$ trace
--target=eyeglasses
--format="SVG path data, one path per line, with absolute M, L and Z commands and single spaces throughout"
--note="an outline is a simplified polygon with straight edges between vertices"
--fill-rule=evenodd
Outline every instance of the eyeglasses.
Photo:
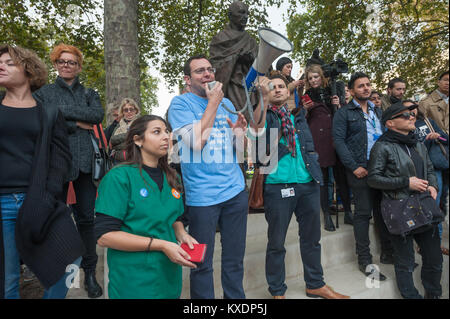
M 193 71 L 192 72 L 198 75 L 201 75 L 205 73 L 205 71 L 208 71 L 210 73 L 215 74 L 216 70 L 215 68 L 199 68 L 201 69 L 197 69 Z
M 74 67 L 78 65 L 78 62 L 70 60 L 65 61 L 67 60 L 58 59 L 57 61 L 56 59 L 56 63 L 58 66 L 62 66 L 69 65 L 70 67 Z
M 134 108 L 124 108 L 123 111 L 123 113 L 127 113 L 136 112 L 136 109 Z
M 402 113 L 391 118 L 391 119 L 402 118 L 406 120 L 410 119 L 411 116 L 415 118 L 416 116 L 417 115 L 413 112 L 406 112 Z

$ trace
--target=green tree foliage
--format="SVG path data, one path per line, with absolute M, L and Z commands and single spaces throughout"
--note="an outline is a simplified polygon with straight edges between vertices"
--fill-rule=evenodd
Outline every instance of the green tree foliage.
M 62 42 L 76 46 L 82 51 L 84 56 L 83 71 L 80 75 L 80 80 L 88 87 L 97 89 L 104 103 L 105 81 L 103 47 L 103 34 L 99 28 L 102 20 L 102 14 L 96 11 L 97 6 L 102 5 L 102 0 L 74 1 L 14 0 L 0 0 L 0 43 L 5 43 L 17 45 L 34 50 L 47 64 L 49 71 L 49 82 L 53 82 L 57 75 L 50 61 L 49 56 L 52 48 L 57 44 Z
M 158 86 L 159 80 L 155 77 L 151 76 L 149 73 L 148 67 L 145 67 L 141 72 L 140 90 L 141 96 L 141 114 L 151 114 L 152 109 L 158 107 L 158 101 L 156 93 L 158 90 Z
M 399 76 L 407 80 L 409 88 L 407 93 L 412 94 L 417 90 L 423 89 L 428 92 L 435 86 L 437 73 L 448 70 L 449 64 L 448 52 L 449 48 L 449 4 L 448 0 L 325 0 L 290 0 L 307 9 L 302 13 L 295 13 L 290 15 L 287 27 L 288 36 L 294 43 L 293 57 L 303 65 L 315 48 L 319 48 L 322 56 L 327 62 L 339 56 L 349 63 L 351 72 L 360 70 L 370 74 L 377 87 L 384 90 L 389 79 L 395 76 Z
M 86 84 L 98 90 L 104 99 L 105 88 L 102 21 L 103 7 L 103 0 L 0 0 L 0 43 L 12 43 L 33 49 L 51 66 L 48 56 L 52 46 L 59 42 L 64 41 L 80 48 L 86 59 L 82 79 Z M 210 39 L 227 24 L 227 9 L 234 0 L 153 0 L 151 1 L 138 1 L 139 27 L 139 45 L 141 72 L 141 78 L 145 83 L 141 85 L 142 90 L 147 88 L 149 83 L 155 83 L 155 79 L 148 79 L 145 71 L 148 66 L 153 65 L 162 75 L 172 89 L 177 91 L 182 79 L 182 67 L 185 60 L 191 55 L 197 53 L 208 53 Z M 270 6 L 280 4 L 283 0 L 243 0 L 251 7 L 247 30 L 256 36 L 257 27 L 268 25 L 266 9 Z M 146 94 L 151 94 L 151 90 L 147 89 Z M 156 100 L 151 96 L 148 101 Z

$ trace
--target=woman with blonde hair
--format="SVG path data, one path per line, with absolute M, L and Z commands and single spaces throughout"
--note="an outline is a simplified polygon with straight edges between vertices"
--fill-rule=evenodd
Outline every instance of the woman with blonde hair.
M 307 110 L 306 118 L 312 134 L 316 151 L 319 155 L 319 163 L 322 171 L 323 179 L 323 184 L 320 188 L 320 198 L 322 211 L 324 215 L 324 229 L 328 231 L 335 231 L 335 226 L 331 218 L 328 197 L 329 168 L 336 166 L 338 160 L 336 154 L 332 137 L 332 124 L 334 113 L 341 105 L 340 101 L 345 99 L 344 87 L 342 89 L 343 93 L 341 99 L 336 95 L 331 97 L 331 90 L 328 83 L 321 66 L 317 64 L 312 64 L 307 66 L 305 73 L 305 87 L 306 91 L 301 103 L 303 107 Z M 345 214 L 343 223 L 352 224 L 352 214 L 350 204 L 350 199 L 344 194 L 345 190 L 338 185 L 338 189 L 344 204 Z M 336 180 L 340 185 L 340 179 L 336 178 Z M 336 175 L 334 168 L 332 172 Z
M 71 264 L 79 265 L 84 248 L 80 237 L 63 197 L 63 186 L 69 172 L 71 157 L 65 121 L 56 104 L 41 100 L 33 91 L 44 85 L 47 79 L 47 70 L 45 64 L 31 51 L 18 47 L 7 45 L 0 45 L 0 87 L 6 88 L 6 93 L 0 93 L 0 298 L 15 299 L 20 298 L 19 282 L 20 278 L 20 259 L 33 272 L 45 288 L 44 298 L 65 298 L 68 288 L 66 283 L 72 273 L 65 272 Z
M 119 110 L 119 116 L 120 120 L 112 135 L 110 140 L 111 146 L 112 151 L 111 156 L 114 160 L 116 164 L 125 161 L 127 157 L 125 144 L 126 136 L 131 125 L 140 115 L 140 109 L 137 104 L 133 99 L 129 98 L 124 98 L 121 103 Z
M 98 257 L 96 251 L 96 241 L 94 235 L 94 207 L 97 189 L 92 179 L 92 161 L 94 150 L 91 137 L 93 126 L 102 122 L 104 115 L 104 111 L 98 94 L 95 90 L 86 88 L 79 82 L 79 75 L 82 70 L 83 56 L 79 49 L 73 46 L 62 43 L 53 48 L 50 58 L 58 74 L 56 81 L 41 88 L 37 93 L 39 97 L 47 103 L 57 105 L 66 121 L 68 129 L 70 150 L 72 154 L 72 162 L 70 174 L 66 180 L 65 192 L 67 193 L 69 182 L 72 181 L 76 196 L 76 204 L 72 205 L 77 226 L 86 248 L 81 265 L 85 274 L 85 288 L 90 298 L 96 298 L 102 295 L 102 289 L 96 280 L 95 273 Z

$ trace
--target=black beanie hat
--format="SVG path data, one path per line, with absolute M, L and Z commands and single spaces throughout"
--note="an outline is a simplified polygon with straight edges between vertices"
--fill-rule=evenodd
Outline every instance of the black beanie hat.
M 279 59 L 276 64 L 276 68 L 278 71 L 282 71 L 283 68 L 286 64 L 291 63 L 292 63 L 292 60 L 286 57 L 283 57 Z

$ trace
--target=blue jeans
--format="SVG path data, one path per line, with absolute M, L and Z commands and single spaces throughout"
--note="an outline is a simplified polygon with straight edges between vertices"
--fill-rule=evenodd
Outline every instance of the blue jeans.
M 436 170 L 434 171 L 437 178 L 438 186 L 439 189 L 438 192 L 436 200 L 438 206 L 439 206 L 442 193 L 443 189 L 442 171 L 440 170 Z M 443 228 L 442 229 L 442 224 L 441 222 L 438 226 L 439 232 L 439 238 L 442 238 Z
M 225 299 L 245 299 L 245 295 L 243 287 L 243 261 L 245 253 L 246 235 L 247 230 L 248 196 L 247 191 L 243 191 L 234 197 L 222 203 L 210 206 L 188 206 L 189 234 L 199 242 L 208 244 L 203 264 L 197 264 L 197 268 L 191 270 L 190 277 L 190 294 L 191 299 L 214 299 L 213 260 L 213 256 L 216 230 L 218 224 L 221 236 L 222 252 L 222 262 L 221 277 L 223 290 Z
M 26 194 L 24 193 L 13 193 L 11 194 L 0 194 L 0 207 L 2 223 L 5 264 L 5 299 L 20 299 L 19 283 L 20 277 L 20 257 L 16 247 L 15 236 L 15 228 L 18 212 L 24 201 Z M 75 274 L 68 272 L 54 285 L 44 292 L 44 299 L 64 299 L 69 288 L 65 284 L 67 277 Z M 82 262 L 80 257 L 74 264 Z
M 300 252 L 304 269 L 304 280 L 308 289 L 317 289 L 322 287 L 326 284 L 323 279 L 323 271 L 321 263 L 321 249 L 320 240 L 321 236 L 320 223 L 320 186 L 314 181 L 304 184 L 264 184 L 264 199 L 265 217 L 268 224 L 268 240 L 266 254 L 266 277 L 269 287 L 269 292 L 274 296 L 281 296 L 285 294 L 287 287 L 285 280 L 285 254 L 286 256 L 285 241 L 287 232 L 293 214 L 295 214 L 299 227 L 299 234 Z M 281 189 L 288 188 L 294 188 L 295 194 L 294 196 L 282 198 Z

